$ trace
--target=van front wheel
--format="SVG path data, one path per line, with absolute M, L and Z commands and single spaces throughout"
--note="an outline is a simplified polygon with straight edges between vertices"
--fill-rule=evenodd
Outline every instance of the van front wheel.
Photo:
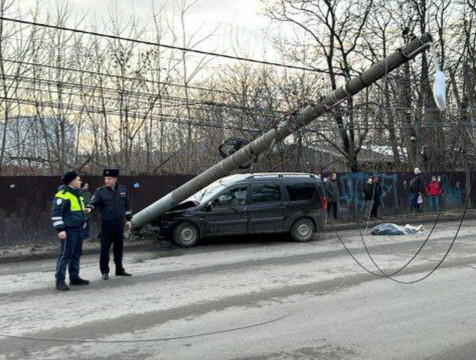
M 198 242 L 200 238 L 200 234 L 198 228 L 193 224 L 189 222 L 185 222 L 180 224 L 174 229 L 173 236 L 174 241 L 179 245 L 184 247 L 188 247 L 195 246 Z
M 314 224 L 311 219 L 307 218 L 301 218 L 296 221 L 293 225 L 291 231 L 291 236 L 295 241 L 304 242 L 310 241 L 314 237 L 315 231 Z

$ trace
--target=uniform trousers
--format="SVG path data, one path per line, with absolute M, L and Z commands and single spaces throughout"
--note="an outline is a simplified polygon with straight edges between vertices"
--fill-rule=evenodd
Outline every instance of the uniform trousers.
M 116 273 L 119 273 L 123 271 L 123 263 L 122 265 L 124 242 L 124 224 L 108 223 L 102 223 L 101 238 L 101 245 L 100 266 L 100 270 L 102 274 L 109 273 L 109 253 L 112 244 L 113 247 L 114 261 L 116 269 Z
M 57 283 L 65 283 L 66 269 L 68 268 L 70 280 L 75 280 L 79 279 L 80 258 L 82 253 L 82 247 L 84 235 L 84 231 L 82 227 L 72 228 L 66 229 L 67 236 L 64 240 L 60 240 L 60 253 L 57 261 L 55 277 Z

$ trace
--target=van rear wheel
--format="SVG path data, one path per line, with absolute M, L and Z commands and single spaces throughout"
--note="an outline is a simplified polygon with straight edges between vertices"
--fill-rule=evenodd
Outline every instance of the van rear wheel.
M 198 228 L 193 224 L 189 222 L 184 222 L 175 227 L 173 234 L 173 238 L 176 243 L 181 246 L 186 247 L 190 247 L 196 245 L 200 239 L 200 234 Z
M 315 233 L 315 229 L 314 224 L 312 220 L 308 218 L 301 218 L 296 221 L 293 225 L 291 231 L 291 236 L 293 240 L 301 242 L 305 242 L 309 241 L 313 239 Z

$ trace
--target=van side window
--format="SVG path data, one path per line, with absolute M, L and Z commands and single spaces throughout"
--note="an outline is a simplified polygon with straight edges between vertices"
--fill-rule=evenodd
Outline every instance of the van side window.
M 246 187 L 239 187 L 241 188 L 236 188 L 228 191 L 219 196 L 214 202 L 214 205 L 219 206 L 234 206 L 243 205 L 245 204 L 247 189 Z
M 281 192 L 279 184 L 260 184 L 258 185 L 254 185 L 251 190 L 251 203 L 257 203 L 277 201 L 281 201 Z
M 290 201 L 303 201 L 312 199 L 318 192 L 316 185 L 316 183 L 303 183 L 301 184 L 291 184 L 286 186 Z

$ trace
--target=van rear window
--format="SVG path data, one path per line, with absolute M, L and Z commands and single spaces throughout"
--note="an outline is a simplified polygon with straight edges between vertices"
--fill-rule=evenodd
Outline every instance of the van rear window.
M 303 183 L 301 184 L 294 184 L 286 186 L 290 201 L 295 201 L 310 200 L 316 195 L 317 191 L 316 183 Z

